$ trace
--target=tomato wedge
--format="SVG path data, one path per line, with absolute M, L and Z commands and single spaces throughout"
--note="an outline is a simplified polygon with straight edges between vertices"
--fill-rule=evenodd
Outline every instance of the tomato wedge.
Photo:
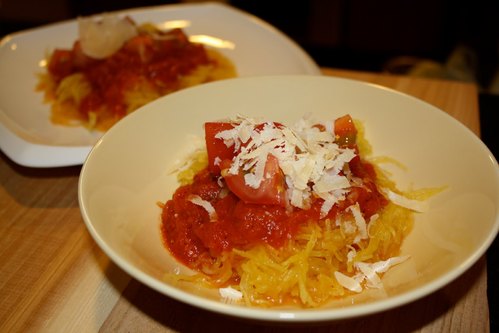
M 233 124 L 225 122 L 208 122 L 204 124 L 205 130 L 205 141 L 208 155 L 209 171 L 215 174 L 220 174 L 220 169 L 219 162 L 226 160 L 231 160 L 235 154 L 233 146 L 227 147 L 223 141 L 223 140 L 214 137 L 219 133 L 219 132 L 232 129 L 235 126 Z
M 71 50 L 56 49 L 53 53 L 49 61 L 48 66 L 48 71 L 55 77 L 59 80 L 71 74 L 73 70 L 73 58 Z
M 334 127 L 335 141 L 339 146 L 352 148 L 355 147 L 356 143 L 357 130 L 353 121 L 350 115 L 346 115 L 336 119 L 334 123 Z
M 266 163 L 264 171 L 265 176 L 258 188 L 253 188 L 246 184 L 244 177 L 244 172 L 240 170 L 237 175 L 230 174 L 226 172 L 222 172 L 223 175 L 228 187 L 238 198 L 247 203 L 270 205 L 276 205 L 285 206 L 285 186 L 284 175 L 279 167 L 278 160 L 275 156 L 269 154 L 267 157 Z M 231 165 L 231 160 L 223 160 L 221 164 L 222 170 L 227 170 Z

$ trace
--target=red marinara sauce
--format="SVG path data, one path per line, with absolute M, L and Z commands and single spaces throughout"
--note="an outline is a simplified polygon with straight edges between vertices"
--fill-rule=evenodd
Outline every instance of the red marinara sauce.
M 72 49 L 56 49 L 49 59 L 48 70 L 53 79 L 58 83 L 67 76 L 76 73 L 82 73 L 91 86 L 91 92 L 80 102 L 79 111 L 85 115 L 104 106 L 113 114 L 119 118 L 123 117 L 126 113 L 125 92 L 139 88 L 144 85 L 161 95 L 179 89 L 179 77 L 187 75 L 199 65 L 211 63 L 203 45 L 189 42 L 188 38 L 181 29 L 174 29 L 167 32 L 159 32 L 155 35 L 147 32 L 142 32 L 130 39 L 115 53 L 104 59 L 94 59 L 84 54 L 79 41 L 75 42 Z
M 167 201 L 163 208 L 161 229 L 163 238 L 168 249 L 176 259 L 191 268 L 196 269 L 201 263 L 202 258 L 218 257 L 225 251 L 229 251 L 234 248 L 246 249 L 258 244 L 265 243 L 276 248 L 283 246 L 287 240 L 292 239 L 299 232 L 300 226 L 309 221 L 320 223 L 320 210 L 323 200 L 315 198 L 309 210 L 295 209 L 287 211 L 285 207 L 277 205 L 262 205 L 246 203 L 238 198 L 225 187 L 221 187 L 217 181 L 218 175 L 211 173 L 207 168 L 196 175 L 192 184 L 182 186 L 176 190 L 171 200 Z M 336 215 L 357 202 L 367 219 L 387 204 L 387 200 L 379 193 L 374 182 L 376 175 L 372 165 L 356 157 L 350 164 L 350 169 L 355 176 L 363 179 L 364 187 L 353 187 L 346 199 L 333 207 L 324 219 L 334 219 Z M 216 221 L 211 221 L 207 210 L 189 201 L 194 194 L 202 199 L 210 202 L 216 211 L 217 217 Z

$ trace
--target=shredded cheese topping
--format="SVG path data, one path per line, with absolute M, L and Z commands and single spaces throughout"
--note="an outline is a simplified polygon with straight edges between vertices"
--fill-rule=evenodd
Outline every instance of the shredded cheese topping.
M 358 234 L 354 240 L 354 243 L 358 243 L 360 240 L 369 238 L 368 237 L 368 235 L 366 222 L 361 212 L 360 207 L 358 203 L 354 203 L 356 204 L 346 208 L 352 212 L 357 227 L 358 233 Z
M 208 201 L 207 200 L 203 200 L 200 196 L 196 195 L 192 195 L 189 197 L 189 201 L 196 205 L 200 206 L 206 210 L 212 222 L 217 220 L 217 216 L 216 211 L 212 204 Z
M 392 257 L 386 260 L 373 263 L 358 262 L 354 265 L 356 269 L 356 274 L 351 277 L 336 270 L 334 273 L 336 280 L 345 288 L 354 292 L 359 293 L 363 291 L 362 283 L 365 283 L 366 288 L 382 289 L 383 285 L 381 279 L 378 274 L 385 273 L 388 269 L 409 259 L 411 256 L 404 256 Z
M 224 288 L 219 288 L 219 293 L 223 300 L 227 301 L 228 302 L 236 302 L 242 300 L 243 296 L 242 292 L 239 291 L 229 286 Z
M 338 271 L 335 271 L 334 274 L 335 277 L 338 282 L 341 285 L 347 289 L 348 289 L 355 292 L 360 293 L 363 289 L 360 283 L 357 279 L 350 277 Z
M 264 171 L 268 155 L 271 154 L 277 158 L 280 169 L 284 172 L 287 188 L 287 199 L 292 206 L 304 209 L 308 209 L 312 195 L 325 199 L 321 211 L 324 217 L 336 203 L 343 200 L 354 182 L 358 185 L 359 179 L 352 179 L 340 173 L 346 164 L 357 155 L 353 149 L 339 147 L 332 131 L 322 131 L 313 125 L 318 123 L 309 118 L 302 118 L 294 126 L 288 127 L 271 122 L 267 122 L 257 127 L 258 122 L 254 119 L 239 116 L 233 120 L 234 128 L 219 132 L 215 137 L 222 140 L 227 147 L 233 147 L 234 151 L 238 153 L 234 158 L 228 172 L 232 174 L 237 174 L 241 168 L 245 173 L 244 179 L 247 185 L 253 188 L 258 188 L 265 176 Z M 331 128 L 331 124 L 322 126 Z
M 429 210 L 429 205 L 427 201 L 423 201 L 410 199 L 400 194 L 398 194 L 390 190 L 386 189 L 383 190 L 386 194 L 389 200 L 393 202 L 395 204 L 408 209 L 418 212 L 425 212 Z

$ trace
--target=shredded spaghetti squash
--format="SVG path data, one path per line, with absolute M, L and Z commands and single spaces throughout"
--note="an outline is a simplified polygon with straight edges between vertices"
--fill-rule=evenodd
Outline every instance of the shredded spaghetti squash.
M 122 118 L 142 106 L 162 96 L 181 89 L 212 81 L 235 77 L 236 70 L 232 62 L 216 50 L 189 41 L 188 36 L 180 29 L 163 31 L 148 23 L 139 26 L 129 17 L 121 18 L 105 15 L 101 20 L 94 21 L 90 18 L 79 20 L 79 38 L 70 49 L 55 49 L 46 59 L 47 71 L 39 75 L 37 90 L 44 92 L 46 102 L 51 104 L 51 121 L 56 124 L 70 126 L 84 126 L 92 130 L 105 131 Z
M 400 256 L 400 249 L 405 237 L 410 233 L 414 222 L 414 207 L 418 210 L 424 201 L 439 191 L 433 189 L 401 192 L 378 165 L 368 161 L 371 148 L 363 136 L 364 130 L 360 122 L 354 122 L 348 115 L 331 122 L 319 123 L 306 119 L 291 127 L 271 122 L 260 123 L 246 118 L 231 121 L 205 124 L 206 142 L 207 149 L 196 154 L 189 166 L 178 173 L 178 180 L 182 185 L 162 207 L 162 233 L 168 250 L 181 262 L 198 273 L 191 275 L 168 274 L 166 279 L 179 283 L 199 283 L 212 288 L 218 288 L 223 299 L 248 305 L 267 307 L 285 305 L 304 307 L 316 307 L 331 300 L 358 293 L 368 288 L 382 288 L 381 276 L 391 267 L 407 260 L 408 256 Z M 405 200 L 390 200 L 394 195 Z

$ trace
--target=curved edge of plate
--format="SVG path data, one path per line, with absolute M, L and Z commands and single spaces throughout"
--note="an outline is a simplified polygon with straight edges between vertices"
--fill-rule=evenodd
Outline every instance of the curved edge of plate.
M 16 134 L 14 128 L 7 122 L 0 121 L 0 148 L 12 161 L 23 166 L 40 168 L 79 165 L 83 164 L 87 156 L 91 149 L 91 146 L 76 146 L 46 145 L 33 142 Z M 281 31 L 267 22 L 249 13 L 235 7 L 221 3 L 212 2 L 194 4 L 190 3 L 161 5 L 157 6 L 133 8 L 123 10 L 115 11 L 115 13 L 124 14 L 131 14 L 166 9 L 212 8 L 219 11 L 225 11 L 233 16 L 238 16 L 255 24 L 272 34 L 280 38 L 298 60 L 301 66 L 302 75 L 322 75 L 320 68 L 312 58 L 302 47 Z M 67 20 L 52 23 L 38 27 L 15 32 L 0 38 L 0 48 L 4 47 L 10 42 L 25 35 L 36 31 L 40 29 L 46 29 L 56 27 L 61 27 L 74 21 L 72 18 Z M 288 73 L 295 76 L 298 73 Z
M 35 144 L 26 141 L 11 132 L 0 122 L 0 148 L 5 154 L 9 158 L 16 163 L 22 166 L 39 168 L 60 167 L 82 165 L 91 149 L 91 146 L 66 147 L 62 146 L 54 146 Z

